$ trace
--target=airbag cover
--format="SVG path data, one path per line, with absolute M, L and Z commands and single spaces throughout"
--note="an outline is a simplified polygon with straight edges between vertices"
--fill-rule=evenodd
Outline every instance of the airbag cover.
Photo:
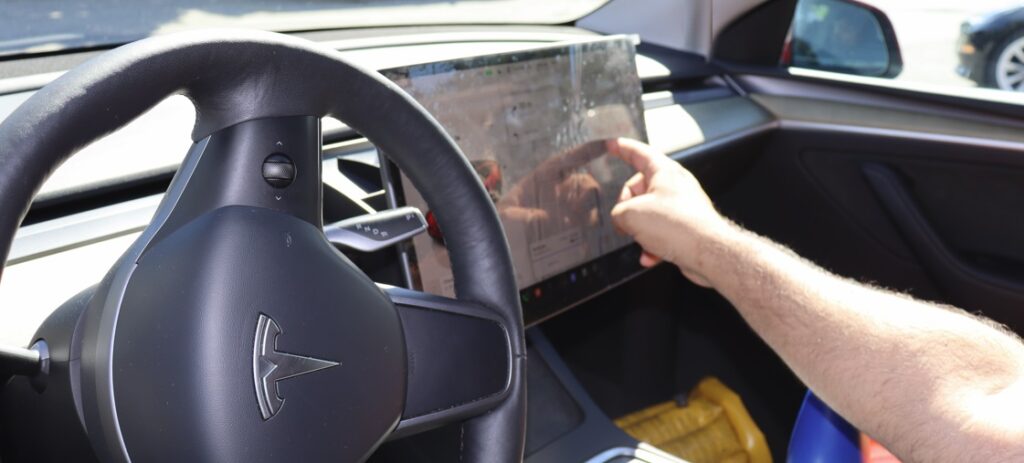
M 115 406 L 127 451 L 133 461 L 323 461 L 327 456 L 338 461 L 361 461 L 399 421 L 405 394 L 405 348 L 396 309 L 376 285 L 326 242 L 319 230 L 299 218 L 257 207 L 227 206 L 208 212 L 167 236 L 146 252 L 131 276 L 117 324 L 113 360 Z M 258 402 L 254 360 L 257 324 L 261 314 L 273 320 L 281 332 L 269 349 L 339 364 L 275 382 L 282 401 L 277 413 L 265 420 Z

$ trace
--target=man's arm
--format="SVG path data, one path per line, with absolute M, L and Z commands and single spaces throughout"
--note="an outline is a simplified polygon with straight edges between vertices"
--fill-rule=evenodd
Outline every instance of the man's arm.
M 905 462 L 1024 461 L 1024 346 L 1019 339 L 991 322 L 950 307 L 918 301 L 907 296 L 864 285 L 833 275 L 781 246 L 745 230 L 720 216 L 694 177 L 675 162 L 638 141 L 622 140 L 609 142 L 609 149 L 640 171 L 626 185 L 612 215 L 617 227 L 634 236 L 646 251 L 641 263 L 650 266 L 663 259 L 675 264 L 694 282 L 716 289 L 734 305 L 748 323 L 816 394 L 860 429 L 882 443 Z

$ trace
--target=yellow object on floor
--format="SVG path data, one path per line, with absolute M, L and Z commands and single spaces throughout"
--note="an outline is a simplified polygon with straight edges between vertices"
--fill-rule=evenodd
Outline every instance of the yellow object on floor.
M 691 392 L 686 405 L 681 407 L 676 401 L 664 402 L 614 420 L 616 424 L 633 437 L 693 463 L 771 463 L 772 458 L 763 434 L 753 421 L 739 396 L 716 378 L 710 377 L 702 380 Z

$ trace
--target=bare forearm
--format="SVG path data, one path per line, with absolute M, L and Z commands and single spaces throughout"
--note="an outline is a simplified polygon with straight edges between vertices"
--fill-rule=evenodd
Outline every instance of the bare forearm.
M 836 277 L 769 241 L 745 231 L 721 218 L 694 176 L 658 151 L 633 140 L 608 141 L 608 150 L 628 162 L 639 172 L 625 184 L 611 216 L 619 228 L 633 236 L 645 249 L 640 264 L 653 265 L 661 258 L 675 263 L 694 283 L 714 287 L 734 304 L 750 325 L 816 393 L 854 424 L 883 443 L 905 461 L 1024 461 L 1024 380 L 1024 349 L 1019 340 L 986 322 L 953 309 L 917 301 L 901 295 Z
M 960 311 L 918 301 L 902 295 L 869 287 L 832 275 L 783 248 L 729 223 L 711 231 L 697 252 L 696 270 L 737 307 L 745 319 L 811 388 L 838 411 L 908 461 L 964 461 L 970 459 L 992 460 L 1006 458 L 1006 450 L 1024 444 L 1018 417 L 1023 408 L 1008 413 L 1002 405 L 1016 397 L 1024 367 L 1024 349 L 1017 338 Z

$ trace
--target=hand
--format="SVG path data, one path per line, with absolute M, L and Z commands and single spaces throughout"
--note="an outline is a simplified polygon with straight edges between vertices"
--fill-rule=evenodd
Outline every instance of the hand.
M 644 143 L 627 138 L 607 141 L 608 151 L 630 164 L 639 172 L 627 181 L 611 214 L 613 221 L 620 230 L 634 237 L 644 250 L 640 264 L 649 268 L 664 259 L 678 266 L 687 278 L 703 286 L 712 286 L 702 272 L 700 257 L 703 244 L 728 229 L 727 222 L 717 211 L 695 177 L 678 163 Z
M 560 228 L 571 226 L 590 227 L 599 222 L 598 198 L 601 192 L 600 183 L 589 173 L 578 169 L 605 154 L 606 147 L 603 141 L 582 144 L 557 154 L 546 160 L 520 179 L 499 198 L 495 205 L 505 225 L 515 224 L 535 228 L 551 223 Z M 546 205 L 546 209 L 539 208 L 538 205 Z

